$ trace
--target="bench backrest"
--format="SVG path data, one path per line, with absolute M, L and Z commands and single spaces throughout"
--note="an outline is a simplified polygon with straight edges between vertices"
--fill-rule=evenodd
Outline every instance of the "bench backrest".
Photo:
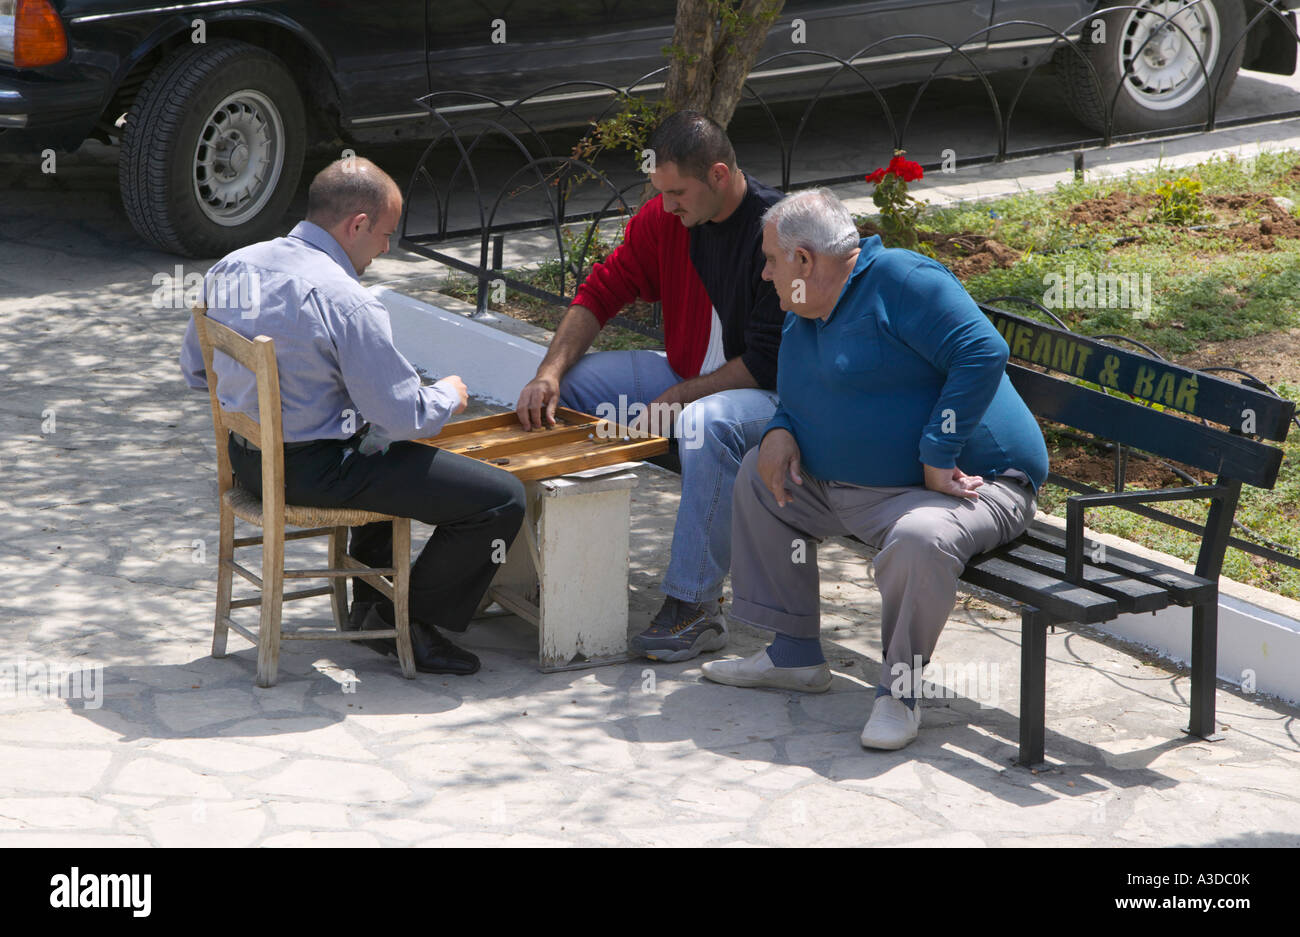
M 1038 416 L 1077 428 L 1108 440 L 1266 490 L 1274 486 L 1282 460 L 1281 450 L 1258 440 L 1285 440 L 1295 413 L 1295 404 L 1266 392 L 1060 329 L 987 305 L 981 307 L 1011 348 L 1008 374 L 1027 405 Z M 1077 380 L 1058 378 L 1030 366 L 1040 367 Z

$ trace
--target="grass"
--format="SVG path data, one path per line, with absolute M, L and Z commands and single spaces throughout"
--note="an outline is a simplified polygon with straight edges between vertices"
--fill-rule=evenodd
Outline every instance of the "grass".
M 1157 171 L 1098 181 L 1075 181 L 1044 194 L 1030 193 L 988 202 L 930 210 L 923 223 L 938 233 L 970 232 L 993 237 L 1024 254 L 1014 266 L 968 277 L 964 284 L 976 298 L 1017 295 L 1042 301 L 1050 274 L 1149 274 L 1153 290 L 1151 316 L 1137 319 L 1130 309 L 1086 307 L 1054 311 L 1073 329 L 1086 333 L 1121 333 L 1136 338 L 1167 355 L 1186 354 L 1205 342 L 1242 338 L 1300 324 L 1300 241 L 1278 238 L 1276 251 L 1244 250 L 1241 242 L 1227 233 L 1200 234 L 1148 221 L 1124 219 L 1110 224 L 1069 224 L 1071 208 L 1088 199 L 1102 199 L 1116 192 L 1149 197 L 1163 181 L 1184 176 L 1200 181 L 1204 197 L 1261 191 L 1300 200 L 1300 178 L 1292 178 L 1300 153 L 1283 150 L 1246 161 L 1230 156 L 1174 171 Z M 1258 212 L 1248 208 L 1240 214 L 1243 221 L 1258 221 Z M 1134 238 L 1134 242 L 1118 248 L 1112 246 L 1119 238 Z

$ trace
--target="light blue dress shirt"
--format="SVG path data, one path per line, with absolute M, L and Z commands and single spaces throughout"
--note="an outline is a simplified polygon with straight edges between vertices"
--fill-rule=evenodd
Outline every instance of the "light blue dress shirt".
M 367 421 L 388 440 L 404 440 L 436 435 L 460 403 L 457 392 L 442 381 L 425 387 L 412 364 L 394 347 L 388 311 L 376 297 L 362 287 L 349 259 L 335 238 L 316 224 L 303 220 L 287 236 L 236 250 L 211 267 L 204 281 L 209 317 L 251 339 L 262 334 L 274 340 L 279 375 L 284 442 L 348 438 Z M 258 418 L 256 381 L 253 374 L 219 351 L 213 357 L 221 406 Z M 207 389 L 204 365 L 193 321 L 189 323 L 179 361 L 188 384 L 194 389 Z

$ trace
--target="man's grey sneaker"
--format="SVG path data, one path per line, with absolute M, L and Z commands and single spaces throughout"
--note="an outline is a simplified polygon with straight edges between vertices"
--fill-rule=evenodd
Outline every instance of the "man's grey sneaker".
M 762 687 L 816 693 L 824 692 L 830 688 L 833 678 L 827 663 L 801 667 L 778 667 L 773 664 L 765 649 L 748 658 L 709 661 L 702 665 L 703 676 L 713 682 L 740 687 Z
M 637 653 L 651 660 L 666 662 L 677 662 L 691 659 L 704 652 L 720 650 L 726 646 L 728 633 L 721 609 L 721 599 L 703 603 L 690 603 L 668 596 L 648 628 L 631 640 L 631 647 Z

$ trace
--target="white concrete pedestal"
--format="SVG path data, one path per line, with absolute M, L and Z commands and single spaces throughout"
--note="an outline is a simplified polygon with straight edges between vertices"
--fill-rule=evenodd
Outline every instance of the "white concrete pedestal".
M 637 483 L 636 475 L 623 473 L 587 478 L 558 478 L 526 483 L 527 512 L 520 531 L 487 595 L 502 607 L 539 627 L 539 668 L 544 672 L 584 668 L 627 661 L 629 524 L 630 493 Z

